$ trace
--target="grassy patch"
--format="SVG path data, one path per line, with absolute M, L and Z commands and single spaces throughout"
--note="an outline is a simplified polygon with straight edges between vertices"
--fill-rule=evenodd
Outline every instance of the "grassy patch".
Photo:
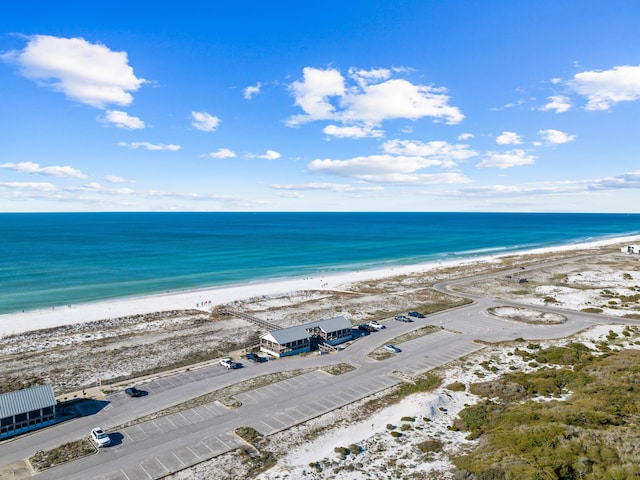
M 353 365 L 345 363 L 341 363 L 334 365 L 330 365 L 319 368 L 326 373 L 336 376 L 356 369 Z
M 28 459 L 31 465 L 36 471 L 40 471 L 71 461 L 93 454 L 97 452 L 97 448 L 92 444 L 90 439 L 83 439 L 67 443 L 52 449 L 38 452 Z
M 241 449 L 241 460 L 244 466 L 247 470 L 244 475 L 247 478 L 253 478 L 272 467 L 276 464 L 277 460 L 274 454 L 266 449 L 268 445 L 268 441 L 264 436 L 254 429 L 250 427 L 238 427 L 234 432 L 252 447 L 249 449 Z

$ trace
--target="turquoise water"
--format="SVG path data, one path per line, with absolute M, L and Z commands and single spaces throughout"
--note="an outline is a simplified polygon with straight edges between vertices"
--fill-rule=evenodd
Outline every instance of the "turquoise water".
M 520 251 L 534 248 L 577 243 L 609 237 L 640 234 L 640 215 L 616 214 L 408 213 L 69 213 L 65 214 L 0 214 L 0 313 L 5 313 L 129 296 L 203 287 L 245 283 L 260 280 L 355 270 Z

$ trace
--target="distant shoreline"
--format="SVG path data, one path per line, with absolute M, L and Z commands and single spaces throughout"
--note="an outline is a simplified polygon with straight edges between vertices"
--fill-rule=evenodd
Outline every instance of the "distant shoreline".
M 426 263 L 338 273 L 301 278 L 293 278 L 220 287 L 207 287 L 189 290 L 100 301 L 89 303 L 0 315 L 0 337 L 32 331 L 93 321 L 173 310 L 201 309 L 207 312 L 212 306 L 255 297 L 282 294 L 303 290 L 335 290 L 346 284 L 368 280 L 377 280 L 401 274 L 422 273 L 441 268 L 452 268 L 468 264 L 496 261 L 505 257 L 573 251 L 619 244 L 640 242 L 640 235 L 607 238 L 591 242 L 534 249 L 507 253 L 444 261 L 434 261 Z

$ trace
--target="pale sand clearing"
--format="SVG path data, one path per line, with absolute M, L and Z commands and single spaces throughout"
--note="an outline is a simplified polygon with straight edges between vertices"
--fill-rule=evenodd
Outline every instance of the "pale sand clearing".
M 491 262 L 514 253 L 503 255 L 496 255 L 444 262 L 434 262 L 412 265 L 390 267 L 381 269 L 356 271 L 308 278 L 296 278 L 266 282 L 259 282 L 227 287 L 207 288 L 123 299 L 119 299 L 11 314 L 0 315 L 0 336 L 86 322 L 162 311 L 195 309 L 200 305 L 203 310 L 208 310 L 212 306 L 263 295 L 267 296 L 303 290 L 338 290 L 348 284 L 360 281 L 380 279 L 400 275 L 422 273 L 442 268 L 451 268 L 477 262 Z M 640 241 L 640 236 L 614 237 L 613 238 L 586 243 L 531 250 L 517 253 L 516 255 L 539 254 L 587 249 L 622 243 L 636 243 Z

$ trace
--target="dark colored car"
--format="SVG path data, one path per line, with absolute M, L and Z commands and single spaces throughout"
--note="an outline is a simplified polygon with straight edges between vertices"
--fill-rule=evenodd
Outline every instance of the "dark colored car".
M 370 332 L 368 333 L 375 331 L 375 329 L 367 324 L 360 324 L 358 327 L 358 329 L 365 332 Z
M 414 311 L 410 312 L 408 312 L 408 315 L 412 317 L 419 318 L 425 318 L 425 315 L 422 314 L 418 312 Z
M 125 389 L 125 392 L 128 396 L 133 397 L 140 397 L 142 392 L 135 387 L 129 387 Z
M 250 352 L 246 354 L 245 358 L 254 362 L 259 363 L 266 362 L 267 358 L 260 356 L 253 352 Z

